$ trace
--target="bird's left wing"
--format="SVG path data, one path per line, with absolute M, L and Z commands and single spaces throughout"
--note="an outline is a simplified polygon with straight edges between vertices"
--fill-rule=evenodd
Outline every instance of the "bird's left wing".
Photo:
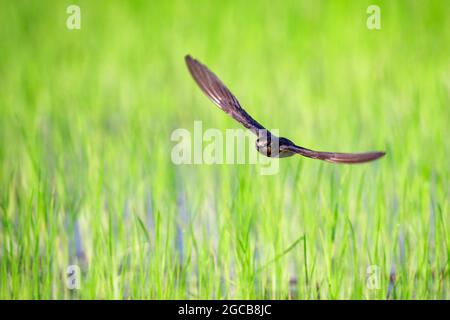
M 215 74 L 212 72 L 204 65 L 189 55 L 186 55 L 185 60 L 188 68 L 193 78 L 201 89 L 209 98 L 212 101 L 224 111 L 232 116 L 232 117 L 258 136 L 260 130 L 267 130 L 249 115 L 241 106 L 237 99 Z

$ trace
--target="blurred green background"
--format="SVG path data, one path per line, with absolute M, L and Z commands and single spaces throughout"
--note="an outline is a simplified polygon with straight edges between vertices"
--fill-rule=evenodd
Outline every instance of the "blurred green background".
M 449 295 L 450 142 L 448 125 L 450 118 L 450 2 L 443 1 L 192 1 L 0 1 L 0 298 L 61 299 L 195 299 L 199 298 L 364 299 L 448 299 Z M 194 120 L 203 120 L 203 128 L 241 128 L 207 99 L 192 81 L 182 58 L 188 53 L 201 60 L 220 76 L 252 116 L 301 145 L 321 150 L 342 151 L 387 150 L 385 159 L 359 166 L 338 166 L 299 157 L 280 160 L 280 172 L 272 176 L 259 176 L 258 165 L 197 165 L 175 166 L 171 161 L 171 132 L 178 127 L 192 130 Z M 81 30 L 68 30 L 66 8 L 71 4 L 80 5 Z M 367 7 L 373 3 L 381 8 L 381 30 L 367 29 Z M 66 273 L 68 265 L 78 265 L 79 289 L 71 290 Z

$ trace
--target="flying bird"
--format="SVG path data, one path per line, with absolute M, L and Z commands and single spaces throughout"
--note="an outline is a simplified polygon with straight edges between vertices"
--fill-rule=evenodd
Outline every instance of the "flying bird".
M 327 162 L 352 164 L 368 162 L 375 160 L 385 155 L 385 152 L 345 153 L 315 151 L 297 145 L 287 138 L 275 136 L 249 115 L 241 106 L 238 100 L 216 75 L 200 62 L 189 55 L 185 55 L 185 60 L 188 68 L 193 78 L 200 88 L 212 102 L 239 122 L 246 128 L 258 136 L 256 143 L 256 147 L 257 151 L 268 157 L 279 157 L 277 158 L 289 157 L 298 154 L 305 157 L 327 161 Z

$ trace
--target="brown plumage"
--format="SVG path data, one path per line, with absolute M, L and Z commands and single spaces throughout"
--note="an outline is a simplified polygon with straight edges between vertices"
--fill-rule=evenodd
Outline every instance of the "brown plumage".
M 349 164 L 362 163 L 375 160 L 386 154 L 383 152 L 347 153 L 325 152 L 315 151 L 298 146 L 288 139 L 281 137 L 277 137 L 271 133 L 249 115 L 241 106 L 237 99 L 215 74 L 210 71 L 207 67 L 189 55 L 184 58 L 188 68 L 193 78 L 204 93 L 219 107 L 248 129 L 258 136 L 256 143 L 256 147 L 259 152 L 269 157 L 288 157 L 297 154 L 310 158 L 322 160 L 335 163 L 345 163 Z

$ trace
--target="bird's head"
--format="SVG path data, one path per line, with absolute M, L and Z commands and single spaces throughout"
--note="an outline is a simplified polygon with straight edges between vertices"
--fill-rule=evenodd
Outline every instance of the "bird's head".
M 267 135 L 269 136 L 262 136 L 258 137 L 255 144 L 257 151 L 264 155 L 268 157 L 272 157 L 277 155 L 279 151 L 279 143 L 278 138 L 275 137 L 271 135 Z
M 268 157 L 285 157 L 293 155 L 295 153 L 285 150 L 281 151 L 280 146 L 294 145 L 291 140 L 281 137 L 277 137 L 273 135 L 268 135 L 266 136 L 259 136 L 255 143 L 257 151 L 264 155 Z

